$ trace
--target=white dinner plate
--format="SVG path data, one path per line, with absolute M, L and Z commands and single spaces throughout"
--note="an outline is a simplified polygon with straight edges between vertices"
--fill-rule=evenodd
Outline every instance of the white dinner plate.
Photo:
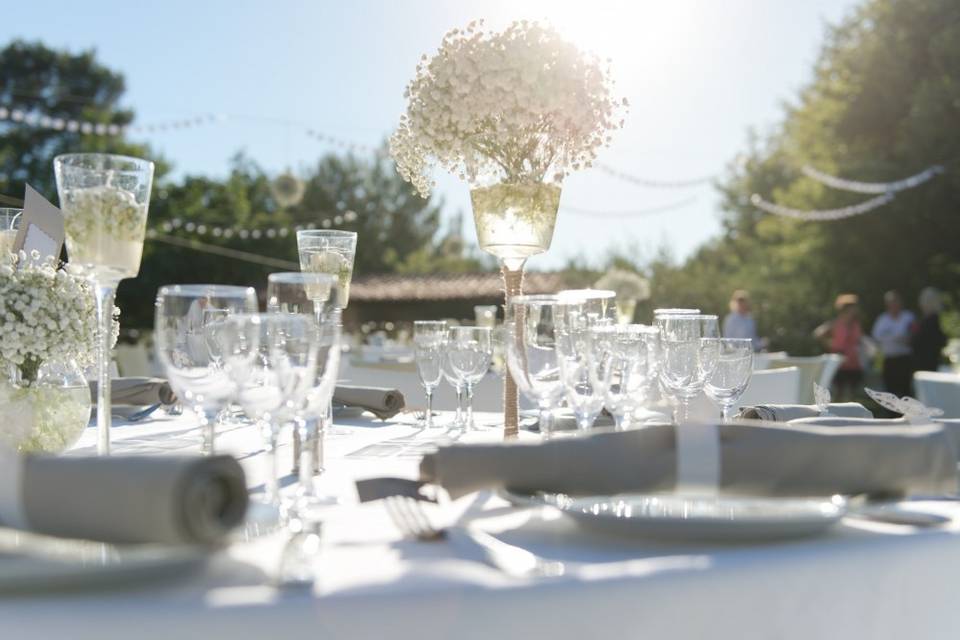
M 0 594 L 79 589 L 91 587 L 115 586 L 182 575 L 202 567 L 214 552 L 210 548 L 193 546 L 149 545 L 114 545 L 78 540 L 63 539 L 0 528 Z
M 814 498 L 699 497 L 675 495 L 623 495 L 568 498 L 557 503 L 558 507 L 584 529 L 622 536 L 669 540 L 730 542 L 781 539 L 816 535 L 824 532 L 838 522 L 847 511 L 844 501 Z

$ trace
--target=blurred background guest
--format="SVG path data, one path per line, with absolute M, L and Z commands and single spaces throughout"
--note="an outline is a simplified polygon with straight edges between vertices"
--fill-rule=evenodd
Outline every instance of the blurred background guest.
M 910 395 L 913 366 L 911 340 L 916 327 L 916 319 L 913 313 L 903 308 L 902 300 L 898 292 L 890 290 L 884 296 L 886 311 L 877 318 L 871 332 L 874 339 L 879 343 L 883 356 L 883 382 L 886 390 L 900 397 Z
M 862 362 L 861 345 L 863 338 L 863 333 L 859 318 L 859 300 L 856 294 L 840 294 L 835 301 L 836 317 L 819 326 L 813 334 L 820 341 L 826 351 L 842 355 L 844 359 L 834 377 L 832 395 L 838 401 L 848 401 L 853 400 L 863 382 L 864 374 Z
M 941 297 L 940 292 L 932 287 L 926 287 L 921 291 L 918 302 L 921 318 L 912 339 L 913 361 L 914 369 L 922 371 L 937 371 L 940 365 L 942 352 L 947 343 L 947 338 L 940 325 Z
M 724 318 L 722 331 L 725 338 L 748 339 L 752 340 L 754 351 L 759 351 L 763 346 L 763 342 L 757 334 L 756 323 L 752 315 L 751 302 L 748 292 L 744 290 L 735 290 L 732 295 L 729 305 L 730 313 Z

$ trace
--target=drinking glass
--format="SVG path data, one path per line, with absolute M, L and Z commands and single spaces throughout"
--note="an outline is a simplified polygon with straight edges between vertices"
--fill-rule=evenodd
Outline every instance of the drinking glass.
M 689 409 L 691 401 L 703 390 L 706 379 L 716 365 L 716 342 L 702 342 L 700 338 L 719 338 L 717 315 L 690 314 L 688 315 L 662 315 L 657 318 L 657 324 L 660 334 L 661 360 L 659 374 L 665 388 L 676 396 L 678 402 L 677 422 L 682 424 L 689 420 Z
M 561 308 L 562 312 L 558 314 L 557 336 L 557 350 L 565 396 L 568 404 L 573 412 L 579 429 L 585 430 L 590 428 L 603 408 L 605 380 L 603 374 L 606 370 L 603 365 L 606 356 L 599 341 L 595 340 L 591 332 L 592 318 L 584 312 L 584 304 L 572 304 Z
M 674 412 L 678 405 L 678 399 L 676 395 L 672 390 L 668 388 L 659 374 L 659 369 L 661 365 L 662 356 L 659 335 L 655 339 L 651 339 L 650 344 L 651 352 L 650 367 L 650 372 L 655 386 L 651 389 L 655 394 L 658 390 L 661 397 L 665 399 Z M 696 315 L 701 313 L 700 309 L 686 308 L 658 308 L 654 310 L 654 326 L 656 326 L 657 319 L 662 316 L 673 315 Z
M 341 310 L 347 309 L 358 236 L 356 232 L 336 230 L 302 230 L 297 232 L 298 253 L 302 272 L 321 273 L 332 275 L 338 280 L 338 305 Z
M 12 252 L 18 229 L 20 216 L 23 210 L 14 208 L 0 208 L 0 260 L 6 261 L 7 255 Z
M 202 285 L 166 285 L 158 291 L 155 313 L 155 342 L 158 359 L 179 399 L 197 413 L 202 431 L 201 452 L 205 455 L 213 455 L 217 418 L 220 412 L 228 406 L 237 388 L 226 370 L 227 357 L 231 355 L 226 349 L 237 345 L 225 335 L 226 323 L 231 314 L 255 313 L 257 309 L 256 293 L 253 287 Z M 205 312 L 210 309 L 227 312 L 227 317 L 213 329 L 210 324 L 204 326 Z
M 564 395 L 557 352 L 555 324 L 558 312 L 563 304 L 556 295 L 526 295 L 511 297 L 507 303 L 505 325 L 507 332 L 506 356 L 508 369 L 522 392 L 538 405 L 540 432 L 546 438 L 551 437 L 553 424 L 553 405 Z
M 616 306 L 616 294 L 613 290 L 593 289 L 573 289 L 560 291 L 557 295 L 563 303 L 582 303 L 583 307 L 582 313 L 586 314 L 593 324 L 607 321 L 611 323 L 615 322 L 617 317 Z
M 649 363 L 650 353 L 649 341 L 653 339 L 658 332 L 654 327 L 638 324 L 599 326 L 591 330 L 592 338 L 596 344 L 595 348 L 601 355 L 599 379 L 603 381 L 604 401 L 606 408 L 614 417 L 617 429 L 625 429 L 631 426 L 635 412 L 649 399 L 651 383 Z
M 337 381 L 340 359 L 340 328 L 336 278 L 330 274 L 294 272 L 281 272 L 268 275 L 267 298 L 267 312 L 299 315 L 315 323 L 318 334 L 316 376 L 304 402 L 294 416 L 294 457 L 298 478 L 297 500 L 293 510 L 302 521 L 315 508 L 338 503 L 336 496 L 322 496 L 317 493 L 314 475 L 322 475 L 324 463 L 323 456 L 327 412 Z
M 476 428 L 473 412 L 473 398 L 475 385 L 479 383 L 489 370 L 493 354 L 492 331 L 491 327 L 453 327 L 449 331 L 447 350 L 452 370 L 463 381 L 467 400 L 466 427 L 472 430 Z
M 706 395 L 720 407 L 723 422 L 730 422 L 733 408 L 746 389 L 752 374 L 753 362 L 753 347 L 751 339 L 706 338 L 701 341 L 716 341 L 716 365 L 706 379 L 704 388 Z
M 428 429 L 433 427 L 432 399 L 434 390 L 439 384 L 442 378 L 442 372 L 444 357 L 444 348 L 447 336 L 447 323 L 443 321 L 414 321 L 414 332 L 415 358 L 419 377 L 426 394 L 426 411 L 424 419 L 421 424 Z
M 251 344 L 250 336 L 258 336 L 258 347 L 253 356 L 245 358 L 236 366 L 226 367 L 237 387 L 237 399 L 250 419 L 256 421 L 260 426 L 267 455 L 268 466 L 265 501 L 273 507 L 280 507 L 277 464 L 277 447 L 282 427 L 293 421 L 302 408 L 316 382 L 319 335 L 317 323 L 313 318 L 299 314 L 270 312 L 261 314 L 235 315 L 228 319 L 225 334 L 237 344 Z
M 95 289 L 98 325 L 97 356 L 97 401 L 98 455 L 109 455 L 110 443 L 111 409 L 110 401 L 111 383 L 109 372 L 112 333 L 113 301 L 116 288 L 121 280 L 136 277 L 140 267 L 154 168 L 153 162 L 133 157 L 93 153 L 59 155 L 53 159 L 60 205 L 64 217 L 66 246 L 71 268 L 85 276 Z

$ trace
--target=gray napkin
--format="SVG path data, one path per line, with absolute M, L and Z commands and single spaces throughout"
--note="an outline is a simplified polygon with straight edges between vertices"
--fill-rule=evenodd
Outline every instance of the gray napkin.
M 49 535 L 117 543 L 211 544 L 219 541 L 244 519 L 248 498 L 244 472 L 236 460 L 228 456 L 201 457 L 197 456 L 61 457 L 24 457 L 21 479 L 22 510 L 28 530 Z
M 405 405 L 405 400 L 403 395 L 398 389 L 339 385 L 335 387 L 333 402 L 352 407 L 360 407 L 373 413 L 382 420 L 387 420 L 401 411 Z
M 784 404 L 765 404 L 747 407 L 743 407 L 738 415 L 738 418 L 779 422 L 785 422 L 802 418 L 815 417 L 820 415 L 819 409 L 814 405 Z M 831 415 L 840 417 L 873 418 L 873 414 L 860 403 L 831 403 L 827 410 Z
M 865 418 L 848 418 L 824 416 L 813 418 L 805 418 L 792 421 L 790 424 L 815 425 L 842 427 L 862 427 L 866 426 L 886 428 L 906 426 L 912 424 L 903 417 L 886 419 L 878 418 L 869 419 Z M 960 462 L 960 419 L 939 419 L 935 418 L 930 420 L 930 424 L 939 425 L 945 432 L 952 444 L 955 454 Z
M 126 405 L 145 406 L 157 404 L 171 405 L 177 403 L 177 398 L 169 383 L 162 378 L 140 377 L 122 377 L 111 380 L 111 405 Z M 89 381 L 92 401 L 95 405 L 98 386 L 97 381 Z
M 952 494 L 957 492 L 957 467 L 952 446 L 942 426 L 836 427 L 755 422 L 719 424 L 720 484 L 721 492 L 744 495 L 800 496 L 844 494 Z M 655 425 L 637 429 L 531 443 L 447 446 L 423 457 L 420 468 L 421 480 L 442 485 L 454 498 L 484 488 L 508 488 L 525 492 L 542 491 L 577 495 L 661 492 L 675 490 L 677 458 L 674 425 Z

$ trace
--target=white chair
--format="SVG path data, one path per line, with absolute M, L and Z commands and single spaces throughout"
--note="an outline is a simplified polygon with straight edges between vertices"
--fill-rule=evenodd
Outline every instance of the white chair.
M 822 387 L 829 389 L 836 374 L 844 359 L 840 354 L 825 354 L 821 357 L 824 362 L 818 383 Z
M 805 357 L 798 357 L 792 356 L 770 362 L 770 369 L 793 367 L 798 368 L 800 372 L 799 393 L 799 402 L 805 404 L 814 404 L 813 383 L 817 382 L 822 384 L 824 370 L 827 363 L 840 356 L 833 354 L 826 354 L 821 356 Z M 831 382 L 839 364 L 838 362 L 829 376 Z
M 960 418 L 960 374 L 935 372 L 919 371 L 914 373 L 914 386 L 918 400 L 928 407 L 935 407 L 944 411 L 943 418 Z
M 738 403 L 741 407 L 762 404 L 797 404 L 800 400 L 801 370 L 797 367 L 788 367 L 754 371 L 747 388 Z
M 788 357 L 787 352 L 783 351 L 778 352 L 763 352 L 755 353 L 753 359 L 753 367 L 754 371 L 761 370 L 765 370 L 771 368 L 771 363 L 782 360 Z

